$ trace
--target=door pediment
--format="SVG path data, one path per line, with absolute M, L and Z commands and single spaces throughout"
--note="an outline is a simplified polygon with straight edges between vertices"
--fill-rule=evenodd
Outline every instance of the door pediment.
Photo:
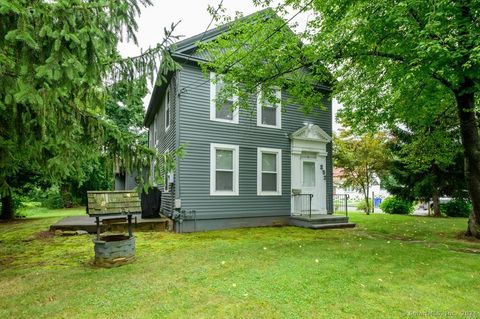
M 316 141 L 314 142 L 326 143 L 324 144 L 331 142 L 332 138 L 322 129 L 317 125 L 309 124 L 308 124 L 291 134 L 291 139 L 293 140 Z

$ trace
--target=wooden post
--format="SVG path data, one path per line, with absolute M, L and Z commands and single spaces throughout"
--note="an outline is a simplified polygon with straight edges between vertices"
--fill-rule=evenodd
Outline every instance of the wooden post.
M 98 216 L 94 217 L 96 218 L 97 234 L 97 240 L 100 240 L 100 220 Z
M 345 202 L 344 200 L 345 206 L 345 212 L 347 218 L 348 216 L 348 202 L 349 196 L 350 195 L 346 194 L 344 195 L 345 199 Z
M 133 237 L 132 236 L 132 215 L 130 214 L 126 215 L 128 216 L 128 230 L 129 238 Z

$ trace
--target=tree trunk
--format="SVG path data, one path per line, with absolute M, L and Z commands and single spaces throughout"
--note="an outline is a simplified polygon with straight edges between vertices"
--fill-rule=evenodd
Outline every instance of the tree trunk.
M 439 217 L 441 216 L 440 207 L 440 197 L 439 178 L 440 180 L 439 173 L 439 167 L 434 163 L 432 163 L 431 167 L 431 171 L 433 174 L 432 186 L 433 190 L 432 199 L 433 205 L 433 216 L 435 217 Z
M 433 204 L 433 216 L 435 217 L 439 217 L 441 216 L 440 207 L 440 197 L 439 192 L 437 188 L 435 188 L 433 194 L 432 198 Z
M 478 125 L 474 107 L 475 105 L 474 84 L 472 80 L 467 79 L 455 93 L 455 97 L 457 102 L 457 109 L 460 121 L 461 137 L 464 150 L 465 164 L 465 174 L 466 182 L 473 208 L 468 222 L 467 235 L 480 238 L 480 145 L 479 140 Z
M 369 193 L 369 189 L 367 185 L 366 192 L 364 189 L 364 198 L 366 203 L 365 212 L 368 216 L 370 214 L 370 210 Z
M 366 180 L 366 184 L 365 189 L 366 189 L 365 193 L 366 209 L 366 214 L 368 215 L 370 214 L 370 210 L 369 193 L 369 187 L 370 183 L 369 176 L 368 171 L 369 173 L 368 166 L 369 165 L 365 165 Z
M 70 184 L 63 183 L 60 188 L 60 193 L 62 201 L 62 207 L 65 208 L 69 208 L 73 207 L 73 201 L 71 193 L 71 188 Z
M 2 220 L 10 220 L 14 218 L 14 212 L 13 199 L 11 193 L 7 195 L 2 196 L 1 200 L 2 204 L 0 218 Z

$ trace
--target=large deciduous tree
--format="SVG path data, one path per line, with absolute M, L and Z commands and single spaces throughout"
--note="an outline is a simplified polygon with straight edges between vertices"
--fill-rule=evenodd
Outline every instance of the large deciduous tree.
M 168 55 L 167 47 L 173 38 L 170 30 L 165 32 L 165 39 L 156 46 L 135 57 L 122 58 L 116 48 L 121 39 L 135 41 L 136 21 L 141 6 L 150 4 L 150 0 L 62 0 L 56 1 L 32 0 L 0 0 L 0 193 L 2 200 L 2 219 L 13 217 L 12 200 L 12 188 L 22 183 L 21 172 L 27 170 L 50 182 L 56 182 L 70 178 L 77 178 L 83 174 L 82 163 L 97 157 L 99 153 L 109 153 L 111 158 L 119 157 L 128 168 L 148 166 L 154 157 L 162 156 L 136 142 L 130 133 L 121 130 L 105 117 L 105 104 L 110 93 L 109 86 L 124 79 L 128 89 L 129 81 L 146 75 L 155 76 L 155 70 L 160 72 L 159 81 L 163 79 L 166 72 L 178 66 Z M 156 63 L 160 57 L 163 61 L 159 71 Z
M 404 0 L 394 4 L 389 1 L 336 1 L 336 6 L 330 1 L 317 2 L 316 8 L 322 16 L 323 35 L 318 34 L 318 39 L 324 38 L 322 46 L 334 50 L 330 56 L 337 67 L 337 71 L 344 86 L 340 98 L 344 97 L 345 105 L 358 120 L 366 114 L 384 115 L 380 122 L 396 121 L 400 118 L 416 118 L 419 122 L 431 113 L 431 103 L 416 103 L 416 101 L 429 99 L 438 104 L 438 108 L 434 111 L 441 115 L 443 105 L 456 109 L 465 159 L 465 176 L 469 193 L 473 204 L 473 211 L 470 217 L 467 233 L 480 238 L 480 144 L 478 132 L 478 121 L 475 108 L 475 96 L 479 90 L 480 70 L 480 27 L 479 23 L 480 11 L 480 2 L 467 0 L 451 1 L 428 1 Z M 359 97 L 365 101 L 359 103 L 354 100 Z
M 281 16 L 286 16 L 286 4 L 294 8 L 289 12 L 308 11 L 309 21 L 306 28 L 295 35 L 280 21 L 266 11 L 255 17 L 230 23 L 230 32 L 217 41 L 208 43 L 204 48 L 211 52 L 212 62 L 205 64 L 219 73 L 225 73 L 225 81 L 243 84 L 236 88 L 226 85 L 225 91 L 238 90 L 246 96 L 263 83 L 262 87 L 282 86 L 308 109 L 319 105 L 317 83 L 327 83 L 330 78 L 326 66 L 336 80 L 331 82 L 334 92 L 345 107 L 344 113 L 355 130 L 373 129 L 407 119 L 419 122 L 431 120 L 431 113 L 441 116 L 444 106 L 456 110 L 456 119 L 459 123 L 465 161 L 465 176 L 473 208 L 468 224 L 468 234 L 480 238 L 480 144 L 475 103 L 479 91 L 480 71 L 480 0 L 437 1 L 407 0 L 392 1 L 388 0 L 369 1 L 363 0 L 287 0 L 275 10 Z M 255 0 L 257 4 L 270 5 L 271 1 Z M 307 68 L 310 72 L 300 72 Z

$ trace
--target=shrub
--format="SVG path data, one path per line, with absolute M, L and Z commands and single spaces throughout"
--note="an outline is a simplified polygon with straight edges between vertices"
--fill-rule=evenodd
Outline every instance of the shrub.
M 362 200 L 358 202 L 356 206 L 356 209 L 359 211 L 365 212 L 366 210 L 366 204 L 365 200 Z
M 471 203 L 467 200 L 463 199 L 455 199 L 440 205 L 440 209 L 442 213 L 450 217 L 468 217 L 472 209 Z
M 46 190 L 41 198 L 42 206 L 43 206 L 50 209 L 63 208 L 64 204 L 63 205 L 63 200 L 58 187 L 54 186 Z
M 16 210 L 20 209 L 24 207 L 23 199 L 22 196 L 17 194 L 18 193 L 13 193 L 13 197 L 12 195 L 13 201 L 13 206 L 15 210 Z
M 382 211 L 388 214 L 408 214 L 412 212 L 414 207 L 413 202 L 402 199 L 393 196 L 385 198 L 381 203 L 379 207 L 383 210 Z

